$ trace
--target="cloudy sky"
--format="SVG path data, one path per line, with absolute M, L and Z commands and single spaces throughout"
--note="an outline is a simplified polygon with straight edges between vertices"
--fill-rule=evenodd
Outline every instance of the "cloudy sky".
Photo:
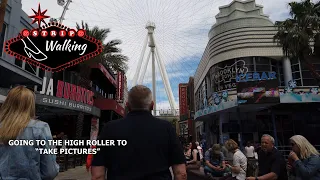
M 98 26 L 101 28 L 110 28 L 111 32 L 107 40 L 120 39 L 123 43 L 120 47 L 123 53 L 130 58 L 127 75 L 130 85 L 136 71 L 139 58 L 142 53 L 144 39 L 147 35 L 146 24 L 149 21 L 155 22 L 156 26 L 155 33 L 155 41 L 160 54 L 160 58 L 166 67 L 171 87 L 175 98 L 176 108 L 178 108 L 178 84 L 188 82 L 189 77 L 194 75 L 196 69 L 208 41 L 208 33 L 211 27 L 215 22 L 215 16 L 219 11 L 218 7 L 229 4 L 233 0 L 72 0 L 62 24 L 72 27 L 83 20 L 91 26 Z M 271 21 L 282 20 L 288 17 L 288 2 L 291 0 L 256 0 L 256 3 L 264 6 L 264 14 L 270 15 Z M 47 15 L 58 19 L 63 11 L 63 7 L 58 5 L 56 0 L 22 0 L 23 10 L 28 14 L 32 14 L 31 8 L 36 9 L 39 2 L 42 9 L 48 9 Z M 157 69 L 157 109 L 166 109 L 170 108 L 162 80 L 159 72 Z M 152 88 L 151 81 L 151 61 L 149 62 L 143 83 Z M 147 48 L 144 56 L 144 64 L 150 50 Z

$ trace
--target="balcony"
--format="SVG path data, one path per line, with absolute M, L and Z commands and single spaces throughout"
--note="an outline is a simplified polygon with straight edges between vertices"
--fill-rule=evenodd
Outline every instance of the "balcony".
M 125 109 L 119 104 L 118 103 L 115 99 L 100 98 L 96 98 L 94 102 L 94 106 L 98 108 L 102 111 L 107 110 L 111 110 L 115 112 L 123 117 L 124 117 L 125 113 Z
M 100 88 L 100 86 L 94 83 L 92 83 L 92 87 L 91 90 L 95 93 L 95 97 L 98 98 L 114 99 L 115 99 L 115 89 L 112 89 Z M 104 87 L 108 87 L 109 83 L 106 85 L 104 85 Z
M 112 73 L 110 69 L 105 67 L 105 66 L 100 63 L 98 64 L 92 65 L 91 68 L 100 70 L 100 71 L 111 83 L 114 87 L 117 87 L 117 83 L 115 75 Z

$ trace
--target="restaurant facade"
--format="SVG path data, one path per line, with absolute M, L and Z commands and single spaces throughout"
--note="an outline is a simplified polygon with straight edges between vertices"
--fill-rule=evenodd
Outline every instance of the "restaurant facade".
M 289 145 L 289 138 L 295 134 L 300 134 L 306 137 L 314 144 L 320 144 L 320 139 L 313 137 L 320 125 L 316 120 L 320 115 L 320 95 L 318 91 L 318 85 L 303 62 L 284 57 L 281 47 L 277 46 L 273 39 L 277 29 L 267 15 L 263 14 L 263 7 L 256 4 L 254 0 L 242 1 L 235 0 L 231 4 L 220 7 L 220 11 L 216 17 L 216 21 L 209 33 L 209 41 L 195 75 L 195 121 L 204 123 L 204 133 L 209 144 L 222 143 L 231 138 L 243 145 L 248 141 L 254 141 L 259 142 L 262 134 L 269 134 L 275 137 L 277 147 Z M 320 71 L 320 63 L 314 62 L 316 69 Z
M 125 105 L 127 97 L 126 78 L 124 72 L 115 72 L 105 65 L 101 64 L 92 64 L 87 69 L 89 73 L 88 79 L 79 76 L 79 66 L 65 70 L 65 71 L 52 74 L 6 54 L 3 50 L 3 46 L 1 46 L 0 65 L 0 105 L 3 103 L 10 88 L 18 85 L 22 85 L 34 90 L 36 97 L 36 113 L 37 119 L 47 122 L 49 125 L 53 136 L 63 133 L 66 138 L 71 139 L 96 139 L 104 124 L 109 121 L 118 119 L 125 116 Z M 31 20 L 25 12 L 21 8 L 21 0 L 15 1 L 9 0 L 5 17 L 5 22 L 0 39 L 0 44 L 3 45 L 5 41 L 14 37 L 23 29 L 32 29 Z M 76 156 L 62 157 L 58 156 L 59 163 L 62 163 L 61 170 L 65 170 L 76 165 L 80 165 L 84 162 L 85 156 Z

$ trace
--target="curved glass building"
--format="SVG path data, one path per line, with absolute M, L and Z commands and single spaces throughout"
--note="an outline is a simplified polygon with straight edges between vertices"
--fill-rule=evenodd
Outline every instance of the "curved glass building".
M 314 144 L 320 144 L 320 141 L 312 136 L 320 125 L 315 121 L 320 115 L 318 108 L 320 100 L 317 84 L 304 64 L 298 60 L 294 60 L 284 57 L 282 50 L 273 39 L 277 29 L 272 21 L 263 12 L 263 6 L 256 4 L 254 0 L 243 1 L 235 0 L 231 4 L 220 7 L 220 11 L 216 16 L 216 23 L 212 27 L 209 33 L 209 41 L 205 50 L 194 77 L 195 107 L 195 120 L 203 122 L 205 135 L 209 143 L 223 142 L 225 139 L 232 138 L 242 144 L 248 141 L 259 141 L 261 135 L 267 133 L 275 137 L 278 146 L 284 146 L 288 144 L 288 139 L 295 134 L 301 134 L 305 136 Z M 320 63 L 315 65 L 316 69 L 320 71 Z

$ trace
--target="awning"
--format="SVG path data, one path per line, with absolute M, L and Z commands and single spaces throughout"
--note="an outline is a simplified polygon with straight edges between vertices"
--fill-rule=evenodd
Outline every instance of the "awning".
M 52 96 L 43 95 L 39 94 L 36 94 L 36 104 L 60 108 L 61 109 L 67 109 L 69 110 L 87 113 L 93 115 L 97 117 L 100 117 L 100 109 L 96 107 L 86 104 L 74 101 L 56 97 Z
M 109 72 L 101 63 L 93 65 L 92 64 L 91 68 L 96 68 L 100 70 L 109 81 L 110 82 L 111 82 L 113 86 L 117 88 L 117 82 L 116 80 Z
M 54 111 L 60 113 L 66 112 L 71 113 L 70 110 L 76 112 L 82 112 L 93 115 L 93 116 L 100 117 L 101 115 L 100 109 L 94 106 L 70 100 L 65 99 L 63 98 L 59 98 L 52 96 L 43 95 L 39 94 L 36 94 L 36 105 L 40 105 L 45 106 L 48 108 L 53 107 L 55 108 L 49 110 Z M 5 98 L 8 92 L 8 89 L 0 88 L 0 103 L 5 100 Z
M 36 110 L 36 116 L 38 116 L 40 120 L 42 117 L 51 116 L 62 116 L 67 115 L 71 116 L 72 115 L 77 116 L 79 113 L 79 111 L 77 111 L 66 109 L 55 107 L 48 106 L 42 105 L 37 105 Z
M 239 111 L 240 112 L 256 112 L 261 111 L 280 104 L 281 103 L 265 103 L 261 104 L 252 104 L 240 105 L 229 108 L 219 111 L 212 113 L 206 114 L 202 116 L 197 117 L 195 120 L 196 121 L 205 121 L 209 119 L 212 119 L 212 116 L 218 115 L 221 113 L 235 113 Z

